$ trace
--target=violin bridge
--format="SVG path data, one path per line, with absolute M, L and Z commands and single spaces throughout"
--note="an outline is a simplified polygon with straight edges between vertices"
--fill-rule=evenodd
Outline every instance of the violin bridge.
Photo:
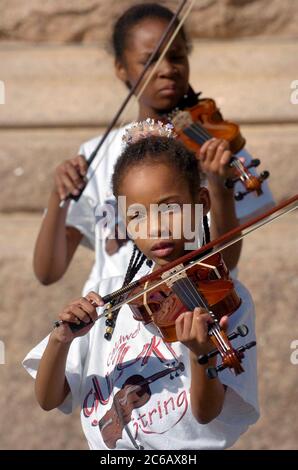
M 185 267 L 184 266 L 183 264 L 180 264 L 170 270 L 165 272 L 161 275 L 162 279 L 164 279 L 166 284 L 170 289 L 176 281 L 187 278 L 187 274 L 186 271 L 182 272 L 178 272 Z
M 175 127 L 177 131 L 181 131 L 185 128 L 191 126 L 193 122 L 191 114 L 187 111 L 183 111 L 179 110 L 175 113 L 175 112 L 170 115 L 171 120 Z
M 197 264 L 197 265 L 205 267 L 209 269 L 213 270 L 218 279 L 222 278 L 221 277 L 219 272 L 216 266 L 210 265 L 205 263 L 199 262 L 195 264 Z

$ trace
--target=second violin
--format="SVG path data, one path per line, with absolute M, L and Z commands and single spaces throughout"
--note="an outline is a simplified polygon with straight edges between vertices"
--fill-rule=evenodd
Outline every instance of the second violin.
M 238 125 L 224 120 L 214 100 L 208 98 L 204 99 L 199 99 L 199 94 L 196 94 L 190 87 L 188 93 L 181 102 L 176 110 L 169 115 L 170 120 L 174 126 L 176 132 L 185 145 L 196 153 L 205 142 L 213 137 L 224 139 L 229 141 L 232 153 L 237 153 L 245 146 L 245 140 L 241 134 Z M 259 197 L 262 193 L 262 182 L 269 177 L 269 171 L 263 171 L 258 177 L 249 171 L 250 168 L 257 167 L 260 163 L 260 159 L 252 159 L 249 165 L 245 166 L 238 157 L 233 156 L 229 165 L 235 169 L 235 177 L 226 179 L 225 186 L 232 189 L 239 180 L 246 190 L 235 192 L 235 199 L 238 201 L 243 199 L 246 194 L 253 192 Z

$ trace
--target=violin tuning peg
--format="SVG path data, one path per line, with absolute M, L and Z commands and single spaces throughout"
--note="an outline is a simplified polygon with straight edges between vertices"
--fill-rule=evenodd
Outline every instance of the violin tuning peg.
M 173 380 L 174 378 L 173 374 L 170 374 L 169 378 L 170 376 L 170 380 Z
M 235 184 L 239 179 L 237 178 L 227 178 L 225 182 L 225 187 L 228 189 L 233 189 Z
M 211 367 L 206 370 L 206 373 L 209 379 L 212 379 L 217 378 L 218 374 L 217 369 L 215 367 Z
M 205 355 L 200 355 L 197 360 L 200 365 L 204 365 L 208 363 L 208 357 L 205 353 Z
M 248 164 L 248 168 L 255 167 L 259 166 L 261 162 L 260 161 L 259 159 L 252 159 L 249 165 Z
M 244 352 L 246 350 L 251 349 L 251 348 L 256 346 L 256 341 L 252 341 L 244 345 L 237 349 L 239 350 L 236 351 L 240 352 Z
M 251 341 L 251 342 L 246 344 L 245 347 L 246 350 L 256 346 L 257 344 L 257 342 L 255 341 Z
M 238 335 L 242 336 L 240 337 L 244 337 L 248 334 L 249 330 L 247 326 L 243 324 L 241 325 L 239 325 L 236 330 L 237 330 Z
M 238 192 L 236 193 L 235 193 L 234 197 L 236 201 L 240 201 L 243 200 L 244 196 L 248 193 L 246 192 L 247 193 L 242 192 Z
M 180 376 L 179 375 L 178 371 L 176 371 L 175 376 L 176 377 Z
M 261 180 L 263 181 L 269 177 L 270 175 L 269 171 L 265 170 L 266 171 L 263 171 L 260 175 Z

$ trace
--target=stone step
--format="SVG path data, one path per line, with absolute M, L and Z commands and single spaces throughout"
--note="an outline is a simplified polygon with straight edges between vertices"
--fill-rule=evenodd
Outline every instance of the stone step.
M 88 45 L 68 46 L 10 44 L 1 42 L 0 47 L 0 80 L 4 82 L 6 94 L 6 103 L 0 107 L 0 126 L 11 127 L 28 127 L 107 126 L 126 94 L 126 89 L 114 76 L 112 57 L 102 48 Z M 203 91 L 203 95 L 215 98 L 225 117 L 241 123 L 298 121 L 298 106 L 290 103 L 292 81 L 298 78 L 297 73 L 298 42 L 293 39 L 245 39 L 236 41 L 229 40 L 215 41 L 195 41 L 190 59 L 191 67 L 191 82 L 196 91 Z M 136 118 L 136 104 L 124 115 L 124 120 L 129 121 Z
M 76 155 L 81 143 L 101 133 L 104 129 L 70 129 L 0 130 L 0 176 L 2 183 L 2 196 L 0 200 L 0 211 L 40 211 L 47 203 L 48 196 L 52 185 L 52 177 L 54 168 L 62 161 Z M 293 125 L 274 125 L 242 126 L 241 130 L 247 141 L 247 148 L 255 157 L 260 158 L 262 163 L 260 169 L 267 169 L 271 172 L 270 186 L 277 201 L 290 196 L 297 191 L 296 155 L 298 143 L 297 126 Z

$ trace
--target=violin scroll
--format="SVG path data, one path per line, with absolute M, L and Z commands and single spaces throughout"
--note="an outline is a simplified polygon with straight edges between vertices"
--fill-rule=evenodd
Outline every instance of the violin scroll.
M 245 196 L 251 192 L 255 191 L 257 196 L 263 194 L 262 188 L 262 184 L 264 180 L 268 178 L 270 174 L 267 170 L 263 171 L 259 176 L 253 175 L 249 170 L 250 168 L 257 167 L 260 163 L 260 159 L 252 159 L 249 165 L 245 166 L 239 158 L 232 156 L 230 163 L 230 167 L 233 167 L 236 171 L 236 177 L 232 178 L 228 178 L 225 182 L 225 186 L 229 189 L 233 189 L 235 184 L 239 181 L 242 183 L 246 190 L 247 191 L 240 191 L 235 193 L 235 200 L 238 201 L 242 200 Z
M 231 153 L 235 154 L 242 150 L 245 144 L 245 140 L 243 137 L 237 124 L 224 120 L 214 100 L 208 98 L 202 99 L 190 87 L 189 92 L 189 97 L 182 102 L 172 113 L 168 114 L 167 119 L 171 122 L 178 137 L 185 145 L 188 148 L 196 153 L 204 143 L 213 137 L 224 139 L 229 142 Z M 248 193 L 255 191 L 257 196 L 263 195 L 262 186 L 262 182 L 269 177 L 269 171 L 264 171 L 258 176 L 252 174 L 248 169 L 260 165 L 260 160 L 254 159 L 246 167 L 237 156 L 233 156 L 230 162 L 230 166 L 234 168 L 236 172 L 236 177 L 227 179 L 225 183 L 225 187 L 233 189 L 236 182 L 240 181 L 244 187 L 245 191 L 235 193 L 235 199 L 238 201 L 242 200 Z
M 241 346 L 237 349 L 233 349 L 224 353 L 221 348 L 217 348 L 204 355 L 200 355 L 198 358 L 198 364 L 204 365 L 208 363 L 209 359 L 216 356 L 220 354 L 222 358 L 222 363 L 215 367 L 210 367 L 206 369 L 207 376 L 211 379 L 217 377 L 219 372 L 227 368 L 227 367 L 231 368 L 231 364 L 236 376 L 243 372 L 243 369 L 241 365 L 242 360 L 244 357 L 244 352 L 253 347 L 257 345 L 255 341 L 250 342 Z M 249 331 L 247 325 L 239 325 L 236 330 L 227 336 L 227 345 L 231 341 L 240 336 L 245 337 Z M 213 335 L 211 327 L 209 334 Z M 236 360 L 235 365 L 232 363 Z
M 230 366 L 228 366 L 223 363 L 218 366 L 214 367 L 211 367 L 207 369 L 207 375 L 210 379 L 215 378 L 219 375 L 217 373 L 221 371 Z M 251 341 L 253 342 L 248 343 L 245 345 L 240 346 L 236 351 L 237 355 L 242 359 L 244 356 L 244 351 L 256 346 L 256 341 Z

